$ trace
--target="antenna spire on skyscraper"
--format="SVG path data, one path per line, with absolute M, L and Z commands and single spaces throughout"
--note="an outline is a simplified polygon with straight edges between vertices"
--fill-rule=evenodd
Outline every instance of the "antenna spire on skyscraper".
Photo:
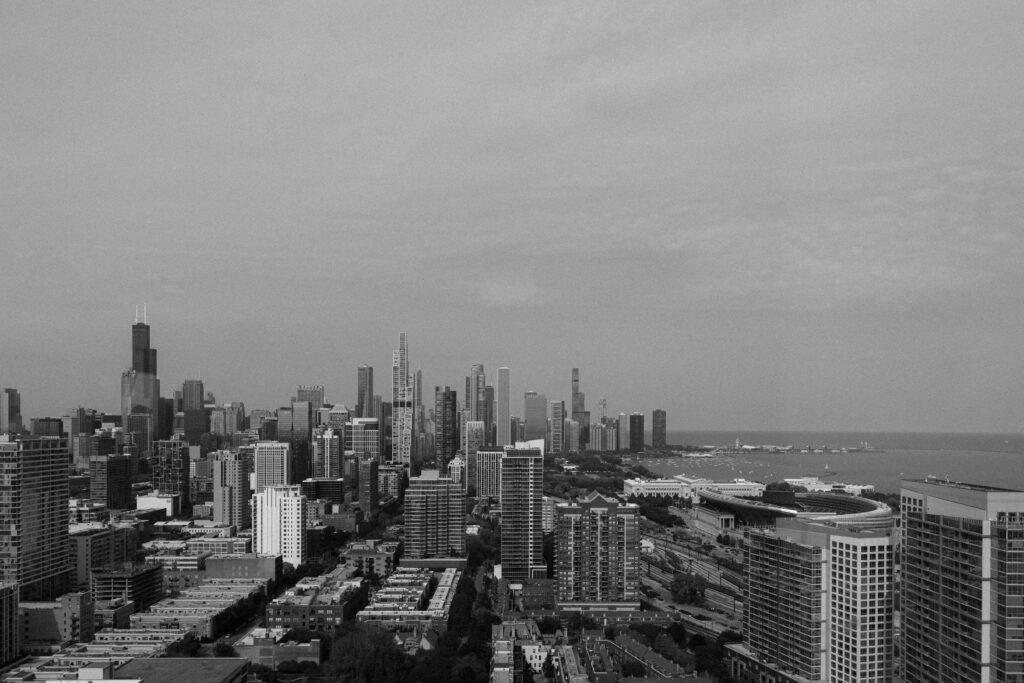
M 139 321 L 138 316 L 138 306 L 136 303 L 135 308 L 135 317 L 134 322 L 136 325 Z

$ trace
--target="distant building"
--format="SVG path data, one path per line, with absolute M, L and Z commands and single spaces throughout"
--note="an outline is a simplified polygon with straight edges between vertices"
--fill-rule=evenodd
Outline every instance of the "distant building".
M 656 449 L 666 449 L 666 412 L 661 409 L 655 409 L 652 414 L 652 446 Z
M 565 425 L 567 420 L 564 401 L 552 401 L 550 406 L 551 410 L 551 417 L 550 452 L 556 454 L 564 452 L 566 448 L 566 442 Z
M 343 431 L 330 428 L 323 428 L 314 430 L 313 437 L 313 478 L 337 479 L 342 476 L 341 469 L 343 446 Z
M 248 529 L 251 525 L 250 490 L 249 492 L 251 465 L 249 459 L 239 454 L 228 451 L 220 451 L 212 454 L 213 486 L 213 519 L 215 523 L 235 526 L 240 529 Z
M 261 441 L 256 443 L 254 449 L 255 476 L 256 481 L 254 493 L 259 493 L 270 486 L 282 486 L 291 484 L 292 473 L 291 450 L 288 443 L 273 441 Z
M 153 476 L 153 481 L 156 491 L 163 495 L 178 496 L 179 500 L 179 511 L 191 510 L 190 464 L 189 447 L 188 442 L 177 440 L 161 440 L 154 443 Z
M 0 394 L 0 434 L 20 434 L 23 428 L 23 421 L 21 413 L 21 405 L 20 394 L 17 389 L 9 388 L 5 388 Z
M 502 576 L 510 582 L 524 582 L 532 578 L 546 578 L 547 569 L 542 556 L 542 536 L 543 456 L 541 450 L 536 448 L 521 448 L 517 446 L 505 447 L 502 459 L 501 480 L 501 505 L 502 509 L 501 542 Z
M 504 449 L 500 450 L 481 450 L 477 452 L 476 461 L 476 481 L 475 485 L 477 497 L 499 500 L 501 495 L 501 483 L 502 461 L 504 454 Z
M 629 452 L 642 452 L 644 449 L 644 438 L 645 434 L 644 417 L 643 413 L 634 413 L 629 416 Z
M 547 419 L 548 402 L 546 396 L 533 391 L 526 391 L 524 397 L 525 440 L 546 439 L 548 430 Z
M 120 599 L 133 601 L 137 611 L 144 611 L 163 598 L 163 567 L 158 564 L 152 564 L 127 562 L 122 564 L 92 569 L 90 590 L 96 603 L 105 603 Z
M 420 476 L 411 478 L 405 497 L 405 558 L 414 559 L 463 557 L 465 553 L 465 493 L 462 486 L 445 477 L 440 477 L 438 470 L 424 470 Z
M 497 371 L 495 389 L 496 413 L 495 417 L 496 425 L 496 437 L 495 446 L 501 448 L 514 443 L 511 433 L 510 390 L 510 369 L 506 367 L 499 367 Z
M 376 459 L 372 457 L 366 457 L 359 460 L 359 504 L 366 515 L 373 515 L 377 513 L 379 508 L 379 465 Z
M 374 418 L 378 416 L 373 413 L 374 402 L 373 371 L 373 367 L 369 366 L 359 366 L 357 370 L 357 392 L 358 392 L 355 417 L 360 418 Z
M 438 469 L 444 470 L 451 459 L 459 448 L 458 411 L 456 391 L 447 386 L 435 388 L 435 410 L 434 414 L 435 434 L 435 449 Z
M 281 555 L 284 561 L 296 568 L 306 561 L 306 535 L 307 519 L 306 498 L 302 494 L 299 486 L 270 486 L 252 496 L 252 514 L 253 548 L 257 554 Z
M 555 509 L 556 599 L 559 609 L 580 610 L 638 610 L 640 606 L 639 509 L 637 505 L 620 503 L 617 499 L 593 492 L 573 503 L 557 505 Z
M 114 510 L 130 509 L 134 504 L 131 494 L 131 479 L 132 461 L 129 456 L 121 455 L 96 455 L 89 458 L 90 496 L 93 501 L 101 503 Z

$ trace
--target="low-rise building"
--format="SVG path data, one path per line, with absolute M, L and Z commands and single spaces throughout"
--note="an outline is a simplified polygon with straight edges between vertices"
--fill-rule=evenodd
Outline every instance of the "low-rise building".
M 108 602 L 118 599 L 134 601 L 137 610 L 142 611 L 159 601 L 163 596 L 163 568 L 158 564 L 134 563 L 130 562 L 93 569 L 91 575 L 91 592 L 95 602 Z
M 267 581 L 259 579 L 211 579 L 199 586 L 191 588 L 172 598 L 166 598 L 152 606 L 148 612 L 134 614 L 131 618 L 131 628 L 169 628 L 190 631 L 200 638 L 215 638 L 220 635 L 223 616 L 227 610 L 250 596 L 266 590 Z
M 314 637 L 309 642 L 285 641 L 285 636 L 290 629 L 284 628 L 274 628 L 254 627 L 235 642 L 234 647 L 239 656 L 247 659 L 252 663 L 276 669 L 279 664 L 286 661 L 309 662 L 319 665 L 323 658 L 322 640 Z
M 370 605 L 358 613 L 357 619 L 361 622 L 390 630 L 414 629 L 419 626 L 429 626 L 438 633 L 446 631 L 449 612 L 461 571 L 450 567 L 439 574 L 427 569 L 405 568 L 400 567 L 393 572 L 374 595 Z
M 377 539 L 367 539 L 369 540 L 355 541 L 351 542 L 341 554 L 344 559 L 367 575 L 372 574 L 383 576 L 390 574 L 397 565 L 401 544 L 396 541 L 385 541 Z
M 312 630 L 329 631 L 354 618 L 359 609 L 365 605 L 367 589 L 364 579 L 351 577 L 352 571 L 342 567 L 326 575 L 317 577 L 306 577 L 280 597 L 269 603 L 266 608 L 266 625 L 272 628 L 300 628 Z
M 43 654 L 58 651 L 72 642 L 89 642 L 93 639 L 94 625 L 93 599 L 88 591 L 64 594 L 54 601 L 20 603 L 21 627 L 21 648 L 23 652 L 31 654 Z

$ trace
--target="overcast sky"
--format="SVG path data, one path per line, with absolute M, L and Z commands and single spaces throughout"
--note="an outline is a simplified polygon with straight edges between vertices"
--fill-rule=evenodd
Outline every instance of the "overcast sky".
M 766 429 L 1020 432 L 1024 423 L 1024 39 L 1024 6 L 1017 3 L 618 3 L 215 3 L 15 2 L 0 2 L 0 300 L 0 384 L 21 390 L 25 418 L 62 414 L 76 404 L 117 411 L 120 373 L 129 363 L 134 305 L 146 302 L 165 395 L 199 373 L 218 399 L 271 409 L 288 400 L 297 384 L 325 384 L 329 400 L 354 404 L 357 365 L 375 366 L 378 392 L 389 398 L 391 353 L 402 330 L 409 333 L 411 366 L 422 369 L 426 386 L 452 384 L 461 396 L 471 363 L 512 367 L 513 414 L 522 414 L 522 391 L 531 388 L 568 401 L 571 367 L 578 366 L 589 409 L 606 396 L 610 413 L 667 409 L 670 429 Z

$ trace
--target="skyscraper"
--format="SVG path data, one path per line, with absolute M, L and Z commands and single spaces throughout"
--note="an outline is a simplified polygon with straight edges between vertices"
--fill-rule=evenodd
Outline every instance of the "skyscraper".
M 846 527 L 844 522 L 784 518 L 777 520 L 776 529 L 751 529 L 747 537 L 747 595 L 745 621 L 746 643 L 736 648 L 748 665 L 762 671 L 767 664 L 809 681 L 884 683 L 893 679 L 892 659 L 894 575 L 894 546 L 891 526 L 877 529 Z
M 161 440 L 154 443 L 154 453 L 152 477 L 154 488 L 162 494 L 179 496 L 179 509 L 182 513 L 191 514 L 189 445 L 185 441 L 175 440 Z
M 313 469 L 312 474 L 313 478 L 323 478 L 336 479 L 342 477 L 342 432 L 331 428 L 315 430 L 313 440 Z
M 251 501 L 253 540 L 253 551 L 258 554 L 282 555 L 282 561 L 298 568 L 307 558 L 306 530 L 307 524 L 306 496 L 302 495 L 300 486 L 271 486 L 253 495 Z
M 228 451 L 220 451 L 213 454 L 213 518 L 216 523 L 234 525 L 239 529 L 245 529 L 251 527 L 251 515 L 249 487 L 250 477 L 250 464 L 248 459 L 239 454 Z
M 463 487 L 447 477 L 441 477 L 437 470 L 424 470 L 421 475 L 410 479 L 405 498 L 405 556 L 411 559 L 442 558 L 461 557 L 465 555 L 465 493 Z
M 22 630 L 21 616 L 19 610 L 18 585 L 0 582 L 0 668 L 18 658 L 20 654 L 19 638 Z
M 90 455 L 89 460 L 89 473 L 90 497 L 92 501 L 106 505 L 110 510 L 124 510 L 133 507 L 134 502 L 131 496 L 131 478 L 132 462 L 129 455 Z
M 504 449 L 501 473 L 501 544 L 502 574 L 509 582 L 520 583 L 536 578 L 545 578 L 547 570 L 542 554 L 543 516 L 542 504 L 543 490 L 543 456 L 540 449 L 509 446 Z
M 566 440 L 564 431 L 567 418 L 565 414 L 565 406 L 563 401 L 551 401 L 551 428 L 550 453 L 560 453 L 564 452 L 566 444 Z
M 474 364 L 471 368 L 470 376 L 466 379 L 466 407 L 470 412 L 470 420 L 487 422 L 486 417 L 486 376 L 483 364 Z
M 315 412 L 324 406 L 324 389 L 323 385 L 315 385 L 309 386 L 301 385 L 297 387 L 296 401 L 310 403 L 312 412 Z
M 623 451 L 628 451 L 630 446 L 629 416 L 623 412 L 619 413 L 618 422 L 618 450 Z
M 20 394 L 16 389 L 10 388 L 5 388 L 0 395 L 0 434 L 16 434 L 21 432 L 23 425 L 23 421 L 21 413 L 21 407 Z
M 435 435 L 435 449 L 438 469 L 444 471 L 448 463 L 458 450 L 459 444 L 457 401 L 456 392 L 449 387 L 435 387 L 435 411 L 434 415 Z
M 380 462 L 380 444 L 379 423 L 377 418 L 354 418 L 346 427 L 348 434 L 346 440 L 348 449 L 361 459 L 369 458 Z
M 589 436 L 590 414 L 585 407 L 585 396 L 584 392 L 580 391 L 579 369 L 573 367 L 571 377 L 571 414 L 566 417 L 575 421 L 579 424 L 580 435 L 579 440 L 579 447 L 572 450 L 581 451 L 586 448 L 589 443 Z
M 121 410 L 122 424 L 131 435 L 145 457 L 151 455 L 152 443 L 156 435 L 162 432 L 162 427 L 159 422 L 160 413 L 159 409 L 160 389 L 157 362 L 157 350 L 151 347 L 150 328 L 146 321 L 144 312 L 143 321 L 139 322 L 136 308 L 136 318 L 132 328 L 132 363 L 131 368 L 122 373 L 121 392 Z M 148 420 L 139 419 L 129 421 L 132 415 L 148 415 Z M 130 423 L 139 429 L 146 430 L 132 432 L 128 428 Z
M 357 393 L 356 412 L 355 417 L 362 418 L 379 417 L 373 413 L 374 406 L 373 367 L 364 365 L 357 368 Z
M 510 368 L 501 366 L 497 371 L 495 388 L 496 398 L 496 440 L 495 445 L 500 448 L 513 443 L 511 431 L 510 396 Z
M 526 391 L 524 397 L 525 440 L 529 441 L 541 439 L 546 439 L 548 430 L 547 419 L 548 403 L 545 395 L 532 391 Z
M 555 509 L 556 599 L 559 609 L 639 610 L 640 605 L 640 556 L 639 509 L 636 504 L 620 503 L 617 499 L 604 496 L 595 491 L 573 503 L 557 505 Z
M 18 583 L 22 601 L 54 600 L 68 589 L 70 580 L 68 509 L 69 489 L 69 462 L 66 442 L 62 438 L 43 437 L 39 438 L 22 438 L 12 442 L 0 442 L 0 566 L 0 584 Z
M 501 485 L 502 459 L 504 455 L 504 449 L 498 450 L 487 449 L 476 452 L 475 485 L 477 497 L 500 500 L 502 490 Z
M 475 487 L 476 478 L 477 456 L 478 451 L 485 447 L 485 430 L 484 423 L 477 421 L 468 421 L 463 423 L 463 429 L 462 448 L 467 470 L 467 480 L 469 485 Z
M 1024 491 L 931 480 L 903 480 L 901 491 L 901 578 L 902 636 L 900 646 L 903 678 L 909 683 L 924 681 L 999 681 L 1024 680 L 1024 632 L 1021 628 L 1021 616 L 1024 611 L 1024 573 L 1021 557 L 1024 546 Z
M 358 491 L 359 491 L 358 499 L 364 515 L 372 515 L 378 513 L 379 503 L 379 464 L 374 457 L 361 457 L 359 461 Z
M 407 333 L 400 333 L 399 348 L 393 351 L 392 383 L 392 460 L 403 464 L 410 468 L 411 473 L 416 473 L 418 467 L 414 460 L 413 440 L 414 436 L 414 390 L 409 372 Z
M 652 414 L 652 446 L 656 449 L 662 449 L 666 448 L 667 439 L 666 438 L 666 412 L 661 409 L 655 409 Z
M 261 441 L 256 443 L 254 447 L 254 459 L 256 479 L 256 485 L 254 493 L 258 493 L 270 486 L 283 486 L 291 483 L 292 476 L 290 447 L 288 443 L 280 442 Z
M 629 416 L 629 452 L 642 452 L 644 449 L 644 439 L 645 435 L 644 428 L 644 414 L 635 412 Z
M 184 431 L 185 439 L 191 444 L 198 444 L 200 436 L 208 431 L 207 416 L 205 409 L 205 401 L 204 386 L 201 379 L 187 379 L 183 381 L 182 392 L 182 411 L 184 415 Z

